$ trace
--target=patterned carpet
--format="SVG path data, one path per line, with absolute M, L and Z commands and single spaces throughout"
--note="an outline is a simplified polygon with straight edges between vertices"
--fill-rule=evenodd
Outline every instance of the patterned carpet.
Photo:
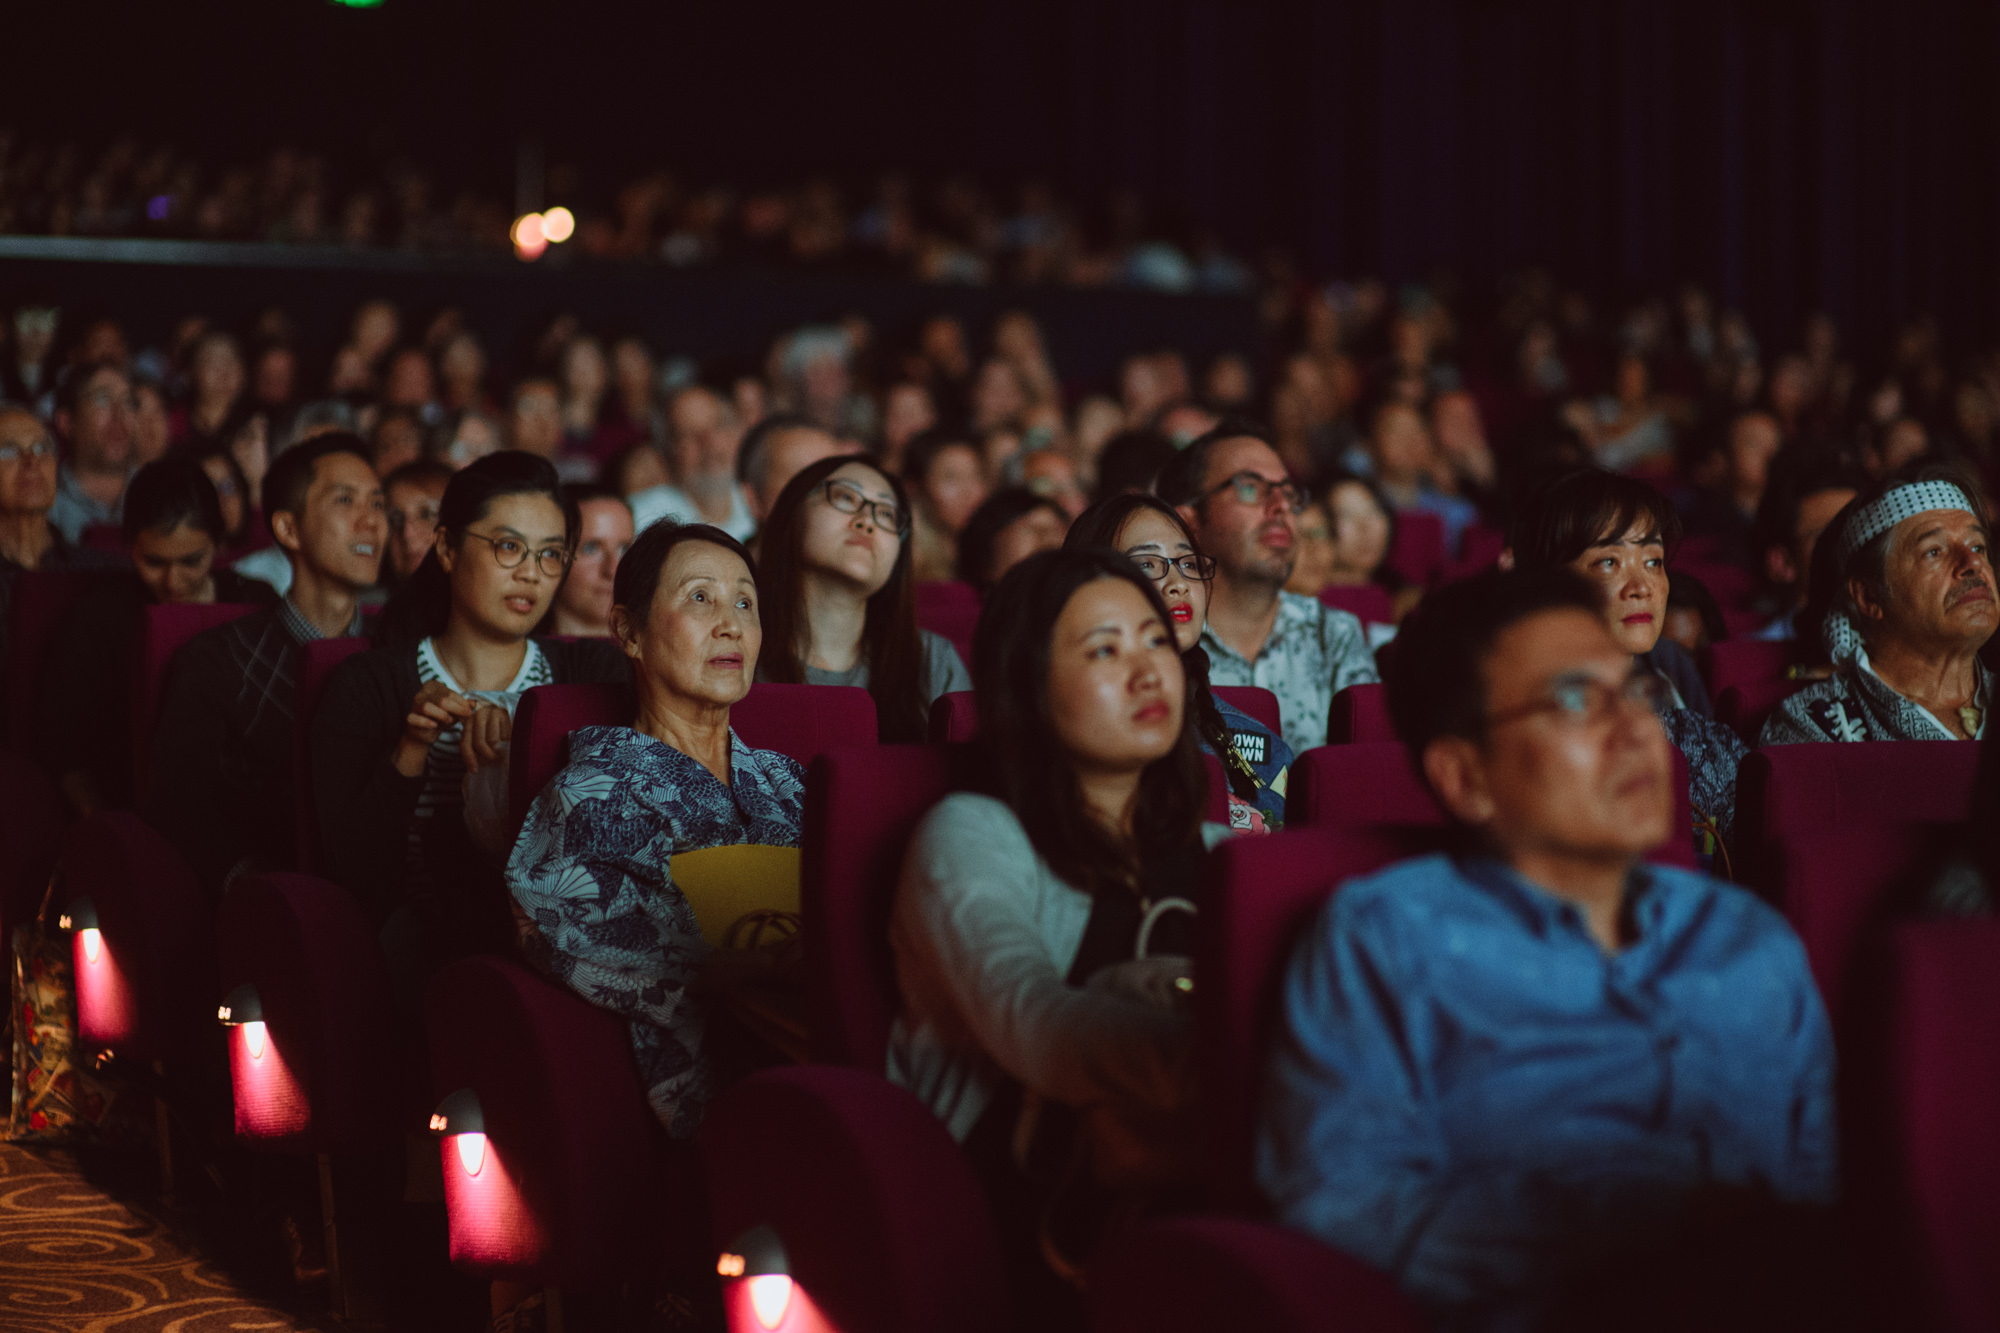
M 323 1330 L 330 1325 L 310 1321 L 239 1291 L 225 1275 L 197 1256 L 171 1228 L 149 1214 L 122 1203 L 85 1179 L 67 1154 L 0 1144 L 0 1333 L 222 1333 L 226 1330 Z

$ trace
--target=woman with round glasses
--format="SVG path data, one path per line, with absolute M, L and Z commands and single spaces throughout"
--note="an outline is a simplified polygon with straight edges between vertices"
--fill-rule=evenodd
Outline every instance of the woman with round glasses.
M 869 460 L 849 457 L 824 459 L 805 468 L 788 483 L 775 502 L 760 539 L 759 574 L 765 647 L 758 678 L 775 682 L 857 686 L 868 689 L 876 704 L 879 738 L 886 743 L 915 743 L 926 739 L 930 705 L 943 692 L 971 689 L 970 677 L 951 643 L 916 626 L 909 509 L 902 483 Z
M 1662 639 L 1669 587 L 1667 556 L 1680 537 L 1679 518 L 1667 498 L 1645 481 L 1598 469 L 1584 469 L 1557 478 L 1530 496 L 1517 517 L 1511 545 L 1517 569 L 1564 567 L 1582 576 L 1599 592 L 1609 632 L 1654 684 L 1646 687 L 1670 739 L 1688 763 L 1696 851 L 1704 865 L 1711 865 L 1719 847 L 1725 850 L 1717 872 L 1725 871 L 1735 815 L 1737 770 L 1748 749 L 1732 730 L 1714 719 L 1708 694 L 1691 658 L 1674 641 Z
M 1108 498 L 1088 508 L 1073 524 L 1065 540 L 1064 549 L 1111 548 L 1125 554 L 1156 587 L 1168 609 L 1187 684 L 1189 718 L 1203 751 L 1219 757 L 1229 786 L 1230 824 L 1237 830 L 1270 831 L 1283 826 L 1288 771 L 1294 755 L 1284 740 L 1252 717 L 1215 696 L 1209 686 L 1209 658 L 1199 642 L 1205 623 L 1216 562 L 1200 550 L 1184 521 L 1172 507 L 1150 495 L 1127 493 Z
M 383 940 L 399 977 L 418 977 L 438 958 L 486 948 L 511 949 L 514 925 L 496 864 L 512 837 L 504 819 L 508 744 L 514 710 L 525 690 L 543 684 L 629 680 L 624 656 L 608 641 L 535 640 L 529 636 L 552 605 L 569 564 L 578 527 L 575 505 L 563 499 L 554 465 L 533 455 L 509 451 L 485 456 L 454 475 L 442 498 L 433 549 L 383 610 L 372 649 L 347 660 L 332 674 L 312 729 L 313 784 L 328 872 L 391 920 Z

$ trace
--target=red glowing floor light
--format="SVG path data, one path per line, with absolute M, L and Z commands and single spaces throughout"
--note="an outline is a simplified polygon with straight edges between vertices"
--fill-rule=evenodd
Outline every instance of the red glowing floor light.
M 551 1241 L 542 1220 L 529 1205 L 519 1181 L 502 1154 L 489 1139 L 483 1110 L 476 1092 L 465 1087 L 447 1096 L 430 1118 L 430 1129 L 441 1138 L 451 1262 L 475 1271 L 496 1274 L 536 1267 L 548 1256 Z
M 285 1058 L 281 1045 L 271 1039 L 259 993 L 254 985 L 246 983 L 233 989 L 217 1010 L 218 1021 L 231 1030 L 229 1044 L 235 1134 L 248 1139 L 281 1139 L 305 1133 L 311 1126 L 311 1101 L 298 1075 Z
M 776 1229 L 762 1224 L 738 1236 L 731 1249 L 718 1257 L 717 1272 L 724 1281 L 725 1312 L 730 1333 L 840 1333 L 790 1275 L 788 1256 Z
M 133 989 L 102 933 L 94 903 L 88 898 L 76 898 L 58 918 L 59 927 L 73 932 L 72 950 L 79 1039 L 90 1047 L 114 1047 L 132 1039 L 137 1030 L 137 1007 Z

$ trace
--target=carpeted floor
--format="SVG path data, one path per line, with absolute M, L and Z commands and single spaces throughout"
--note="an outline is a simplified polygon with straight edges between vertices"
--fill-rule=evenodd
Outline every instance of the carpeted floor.
M 331 1325 L 309 1321 L 238 1290 L 227 1276 L 197 1256 L 174 1230 L 153 1216 L 118 1201 L 84 1178 L 71 1157 L 59 1151 L 32 1151 L 0 1143 L 0 1333 L 222 1333 L 226 1330 L 324 1330 Z

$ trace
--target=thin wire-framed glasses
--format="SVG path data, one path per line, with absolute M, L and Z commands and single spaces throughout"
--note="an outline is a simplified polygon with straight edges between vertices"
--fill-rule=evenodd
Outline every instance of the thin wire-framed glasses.
M 57 452 L 54 443 L 45 436 L 22 444 L 0 445 L 0 464 L 11 464 L 23 458 L 39 459 L 53 456 Z
M 1172 559 L 1155 555 L 1136 555 L 1129 557 L 1147 578 L 1157 584 L 1166 581 L 1174 569 L 1190 580 L 1206 582 L 1213 578 L 1217 563 L 1212 557 L 1191 553 Z
M 494 537 L 467 530 L 463 535 L 476 538 L 491 545 L 496 563 L 503 569 L 518 569 L 530 556 L 530 546 L 517 537 Z M 550 578 L 561 578 L 566 571 L 571 559 L 570 552 L 564 547 L 551 545 L 533 552 L 539 572 Z
M 827 503 L 838 512 L 851 515 L 866 512 L 875 525 L 903 536 L 908 532 L 908 519 L 896 502 L 871 499 L 851 483 L 837 479 L 829 479 L 822 487 Z
M 1274 481 L 1250 472 L 1238 472 L 1195 498 L 1197 505 L 1226 490 L 1232 492 L 1233 498 L 1242 504 L 1258 508 L 1264 507 L 1273 491 L 1278 493 L 1291 513 L 1296 514 L 1303 512 L 1307 503 L 1305 492 L 1290 480 Z

